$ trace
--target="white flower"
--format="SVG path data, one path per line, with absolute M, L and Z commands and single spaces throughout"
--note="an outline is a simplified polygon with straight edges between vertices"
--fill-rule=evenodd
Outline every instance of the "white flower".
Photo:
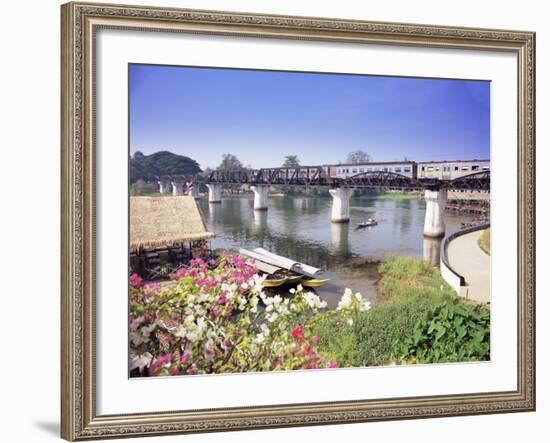
M 249 298 L 249 305 L 251 306 L 250 311 L 250 312 L 255 313 L 257 312 L 258 301 L 258 297 L 256 296 L 252 296 L 254 297 Z
M 272 323 L 273 322 L 278 318 L 279 314 L 276 312 L 273 313 L 267 317 L 268 321 Z
M 173 333 L 176 337 L 183 338 L 187 335 L 187 329 L 182 326 L 184 325 L 179 325 L 174 331 Z
M 256 344 L 261 344 L 265 341 L 265 337 L 263 333 L 258 333 L 255 338 L 254 341 Z
M 362 306 L 362 311 L 367 311 L 371 308 L 371 304 L 368 300 L 364 300 Z
M 188 332 L 186 336 L 187 340 L 189 340 L 191 342 L 196 342 L 194 341 L 198 340 L 199 336 L 196 332 Z
M 296 291 L 296 289 L 295 288 L 291 288 L 289 291 L 290 294 L 294 294 Z
M 353 319 L 349 318 L 348 318 L 347 322 L 349 326 L 352 326 L 353 324 Z
M 149 366 L 153 358 L 153 356 L 148 352 L 145 353 L 141 355 L 136 355 L 132 356 L 132 358 L 130 368 L 132 370 L 138 367 L 140 371 L 145 367 Z
M 239 300 L 239 304 L 238 309 L 242 311 L 245 309 L 247 302 L 246 297 L 245 299 L 244 297 Z
M 204 318 L 203 317 L 199 317 L 197 321 L 197 328 L 202 334 L 207 327 L 208 326 Z
M 269 336 L 270 332 L 269 327 L 264 323 L 263 322 L 260 326 L 260 328 L 265 336 Z
M 252 292 L 258 294 L 262 294 L 263 288 L 263 283 L 266 277 L 266 275 L 262 276 L 260 276 L 257 274 L 255 274 L 249 283 L 252 288 Z
M 298 284 L 296 290 L 299 292 L 303 291 L 303 286 L 300 284 Z
M 309 307 L 314 308 L 323 308 L 327 306 L 326 302 L 320 300 L 319 296 L 314 293 L 310 292 L 303 294 L 303 296 L 305 300 Z

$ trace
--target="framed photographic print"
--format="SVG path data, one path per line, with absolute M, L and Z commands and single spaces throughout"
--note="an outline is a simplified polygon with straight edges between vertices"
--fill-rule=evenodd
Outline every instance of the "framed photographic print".
M 62 5 L 62 438 L 73 440 L 527 411 L 535 409 L 535 34 L 528 32 L 98 4 L 76 2 Z

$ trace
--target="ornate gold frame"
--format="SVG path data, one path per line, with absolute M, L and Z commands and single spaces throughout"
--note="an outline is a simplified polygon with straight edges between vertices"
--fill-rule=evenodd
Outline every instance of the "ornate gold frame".
M 68 3 L 61 7 L 62 27 L 62 111 L 61 120 L 62 158 L 61 263 L 62 267 L 61 336 L 61 436 L 69 441 L 101 438 L 328 424 L 535 410 L 535 34 L 530 32 L 494 30 L 297 17 L 100 4 Z M 95 30 L 104 27 L 124 29 L 316 40 L 507 51 L 517 54 L 518 65 L 518 383 L 516 391 L 458 395 L 272 406 L 105 416 L 97 416 L 95 411 L 94 338 L 95 257 L 94 80 L 93 59 Z

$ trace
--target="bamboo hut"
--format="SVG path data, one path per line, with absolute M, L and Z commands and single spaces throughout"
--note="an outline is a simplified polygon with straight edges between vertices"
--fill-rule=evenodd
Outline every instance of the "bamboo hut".
M 207 230 L 202 213 L 194 198 L 190 196 L 164 197 L 130 197 L 130 251 L 138 251 L 148 248 L 162 248 L 186 242 L 211 239 L 215 234 Z

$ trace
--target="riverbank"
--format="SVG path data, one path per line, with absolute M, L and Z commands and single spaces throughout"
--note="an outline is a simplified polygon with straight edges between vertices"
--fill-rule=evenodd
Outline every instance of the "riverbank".
M 489 359 L 489 310 L 457 297 L 454 291 L 448 286 L 439 273 L 423 261 L 405 257 L 395 257 L 381 263 L 379 267 L 380 276 L 379 290 L 383 299 L 366 313 L 361 313 L 344 319 L 330 312 L 321 315 L 312 330 L 320 337 L 320 350 L 341 365 L 354 367 L 412 363 L 430 363 L 448 361 L 476 361 Z M 449 316 L 458 318 L 455 323 L 444 316 Z M 434 346 L 434 353 L 430 351 L 429 346 Z
M 490 228 L 488 228 L 483 231 L 478 241 L 478 245 L 482 250 L 484 252 L 488 255 L 492 255 L 490 253 L 490 241 L 491 233 Z

